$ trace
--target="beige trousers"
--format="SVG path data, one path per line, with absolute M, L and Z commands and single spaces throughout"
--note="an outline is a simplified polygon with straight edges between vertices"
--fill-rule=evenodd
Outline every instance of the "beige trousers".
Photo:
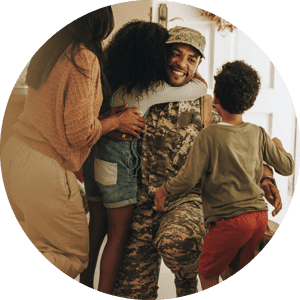
M 32 149 L 19 139 L 15 137 L 11 137 L 6 144 L 1 155 L 1 164 L 4 183 L 10 203 L 17 218 L 20 223 L 24 222 L 23 228 L 27 236 L 40 252 L 53 264 L 63 272 L 73 278 L 77 277 L 87 266 L 88 260 L 88 226 L 76 177 L 73 172 L 68 171 L 62 167 L 59 162 L 44 155 Z

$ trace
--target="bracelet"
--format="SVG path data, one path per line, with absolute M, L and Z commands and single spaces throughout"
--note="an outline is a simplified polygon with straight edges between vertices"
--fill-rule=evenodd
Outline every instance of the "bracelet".
M 266 179 L 270 180 L 276 187 L 276 182 L 274 178 L 270 176 L 266 176 L 262 178 L 260 182 L 260 183 L 264 182 L 262 181 Z

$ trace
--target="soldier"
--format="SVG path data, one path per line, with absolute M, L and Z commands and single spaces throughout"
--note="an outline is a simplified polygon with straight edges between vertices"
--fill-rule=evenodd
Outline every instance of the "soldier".
M 80 282 L 88 286 L 92 286 L 94 281 L 94 272 L 102 239 L 108 232 L 108 237 L 102 255 L 100 266 L 101 273 L 98 287 L 99 291 L 111 294 L 122 257 L 124 246 L 130 229 L 132 212 L 137 201 L 137 172 L 140 167 L 141 159 L 137 152 L 137 138 L 130 141 L 119 141 L 107 136 L 99 139 L 94 147 L 95 151 L 91 153 L 83 166 L 83 175 L 90 214 L 89 234 L 90 240 L 89 262 L 86 270 L 81 274 Z M 167 75 L 169 57 L 166 42 L 169 35 L 167 30 L 155 22 L 135 21 L 124 25 L 114 36 L 106 51 L 109 58 L 109 65 L 106 73 L 114 93 L 111 100 L 111 106 L 119 110 L 118 106 L 126 104 L 133 109 L 138 109 L 142 116 L 147 112 L 150 106 L 159 103 L 182 101 L 192 101 L 196 98 L 203 96 L 207 93 L 207 87 L 200 75 L 192 71 L 187 72 L 192 79 L 181 86 L 172 86 L 164 82 Z M 200 57 L 194 49 L 189 57 L 190 65 L 194 68 L 200 64 Z M 176 68 L 172 80 L 177 81 L 180 71 Z M 119 53 L 129 53 L 125 63 Z M 159 77 L 162 81 L 161 85 L 156 81 Z M 131 38 L 130 44 L 123 42 L 124 38 L 127 42 Z M 159 69 L 157 63 L 162 63 Z M 155 84 L 149 84 L 148 79 Z M 111 110 L 106 113 L 110 114 Z
M 185 101 L 176 103 L 158 104 L 152 107 L 148 113 L 146 127 L 143 135 L 139 142 L 139 152 L 142 157 L 138 195 L 138 202 L 133 212 L 131 232 L 125 248 L 119 273 L 114 289 L 114 295 L 126 298 L 151 300 L 157 298 L 158 282 L 161 258 L 175 276 L 176 293 L 178 297 L 192 294 L 197 292 L 197 266 L 205 234 L 200 187 L 199 185 L 183 196 L 179 196 L 176 200 L 171 203 L 165 202 L 165 207 L 167 212 L 163 213 L 156 210 L 153 202 L 156 190 L 168 179 L 176 176 L 185 161 L 190 148 L 196 136 L 203 127 L 201 120 L 200 107 L 200 99 L 189 102 Z M 198 66 L 193 66 L 191 58 L 196 54 L 204 59 L 205 38 L 197 31 L 182 27 L 175 27 L 169 31 L 169 38 L 166 43 L 170 44 L 172 55 L 169 62 L 168 83 L 174 86 L 179 86 L 188 82 L 196 71 Z M 278 191 L 270 180 L 264 180 L 261 186 L 264 190 L 267 198 L 273 195 L 275 199 L 280 198 Z M 221 119 L 213 106 L 213 113 L 212 122 L 217 123 Z M 264 170 L 264 176 L 272 176 L 272 171 L 265 165 Z

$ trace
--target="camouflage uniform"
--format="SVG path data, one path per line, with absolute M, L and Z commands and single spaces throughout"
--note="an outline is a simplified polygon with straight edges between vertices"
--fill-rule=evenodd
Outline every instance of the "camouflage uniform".
M 179 197 L 171 203 L 165 203 L 166 213 L 157 212 L 153 207 L 155 191 L 163 182 L 176 175 L 184 163 L 193 141 L 202 127 L 200 112 L 200 100 L 196 101 L 161 104 L 153 106 L 148 114 L 146 128 L 139 145 L 139 151 L 142 155 L 142 163 L 138 194 L 138 202 L 133 214 L 131 233 L 125 249 L 120 269 L 113 294 L 120 297 L 136 299 L 145 299 L 149 300 L 157 298 L 158 280 L 161 258 L 162 257 L 166 266 L 175 274 L 175 281 L 177 297 L 191 294 L 197 292 L 197 267 L 205 232 L 203 220 L 202 204 L 199 185 L 183 197 Z M 213 122 L 219 122 L 220 118 L 213 107 Z

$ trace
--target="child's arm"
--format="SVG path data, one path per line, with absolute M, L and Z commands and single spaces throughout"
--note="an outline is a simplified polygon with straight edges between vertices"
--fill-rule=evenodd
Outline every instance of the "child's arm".
M 206 144 L 205 139 L 203 141 L 201 131 L 195 141 L 188 155 L 185 165 L 181 168 L 176 177 L 172 178 L 157 190 L 155 197 L 155 204 L 157 208 L 162 211 L 165 211 L 163 205 L 164 200 L 169 196 L 173 196 L 185 193 L 192 189 L 199 181 L 208 169 L 209 159 L 209 153 L 208 148 Z
M 291 154 L 287 153 L 284 149 L 279 139 L 275 138 L 272 140 L 265 131 L 266 130 L 262 129 L 264 137 L 264 149 L 263 158 L 265 162 L 272 166 L 277 173 L 284 176 L 288 176 L 292 174 L 293 174 L 295 165 L 294 166 L 294 161 Z

